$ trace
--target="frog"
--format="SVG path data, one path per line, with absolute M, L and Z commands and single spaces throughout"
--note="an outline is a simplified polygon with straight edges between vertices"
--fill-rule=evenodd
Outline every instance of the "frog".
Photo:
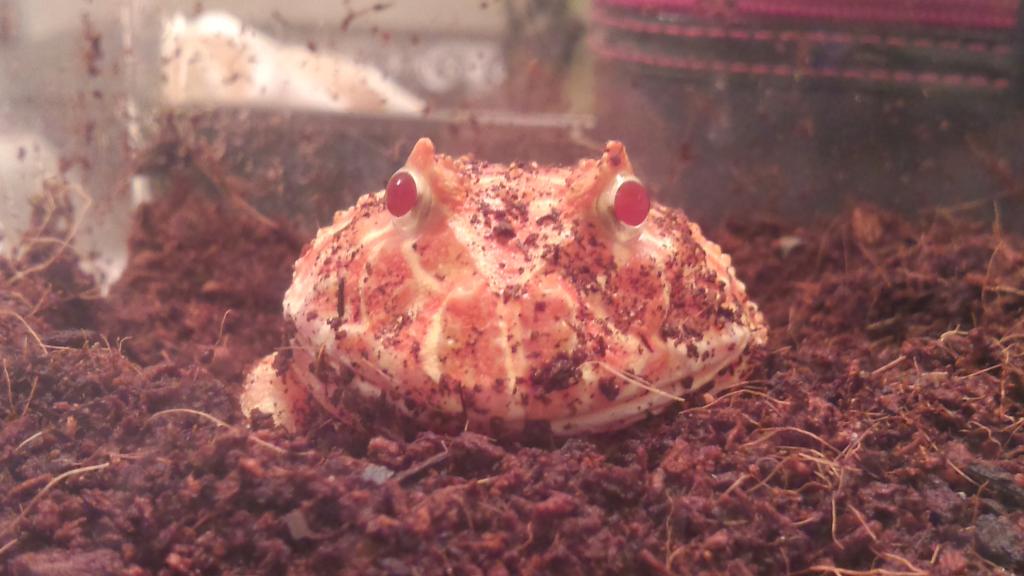
M 383 189 L 363 196 L 317 232 L 294 264 L 292 281 L 283 298 L 283 312 L 289 335 L 287 344 L 256 363 L 245 377 L 240 406 L 245 414 L 267 413 L 286 430 L 302 431 L 320 410 L 334 417 L 383 411 L 419 428 L 441 432 L 467 431 L 514 437 L 538 431 L 561 437 L 617 431 L 692 397 L 705 397 L 742 384 L 768 337 L 764 317 L 738 277 L 731 258 L 679 209 L 657 202 L 635 172 L 622 142 L 609 140 L 598 158 L 585 158 L 564 166 L 524 162 L 502 163 L 438 153 L 430 138 L 421 138 Z

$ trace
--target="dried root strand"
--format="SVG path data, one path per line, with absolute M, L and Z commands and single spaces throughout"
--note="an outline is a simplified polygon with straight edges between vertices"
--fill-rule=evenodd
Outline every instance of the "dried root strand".
M 665 387 L 679 383 L 680 379 L 675 377 L 656 382 L 651 382 L 639 377 L 620 370 L 602 361 L 591 361 L 596 365 L 610 373 L 614 376 L 647 391 L 670 399 L 683 405 L 688 402 L 686 398 L 666 391 Z M 732 388 L 727 392 L 718 396 L 711 402 L 683 410 L 682 413 L 706 409 L 735 396 L 746 394 L 760 397 L 776 405 L 785 405 L 789 402 L 776 399 L 761 391 L 743 386 L 754 382 L 742 382 Z
M 44 356 L 48 356 L 48 349 L 38 334 L 24 318 L 19 314 L 10 310 L 0 310 L 0 316 L 12 317 L 20 322 L 38 345 Z
M 56 244 L 56 248 L 42 262 L 17 271 L 10 279 L 8 283 L 13 284 L 30 275 L 45 270 L 55 262 L 67 249 L 76 236 L 87 214 L 92 206 L 92 198 L 83 191 L 71 185 L 69 189 L 82 199 L 82 205 L 73 218 L 63 238 L 55 238 L 38 236 L 27 243 L 26 249 L 41 244 Z M 37 228 L 41 232 L 46 230 L 57 210 L 53 192 L 48 197 L 51 205 L 47 207 L 47 212 L 42 222 Z M 27 249 L 22 252 L 22 256 L 29 253 Z
M 33 380 L 28 397 L 22 410 L 21 416 L 24 417 L 28 414 L 28 411 L 37 389 L 39 381 L 39 377 L 37 375 Z
M 73 469 L 60 474 L 48 482 L 28 503 L 19 515 L 2 530 L 0 530 L 0 536 L 5 536 L 15 530 L 33 508 L 36 503 L 46 494 L 61 482 L 69 478 L 86 474 L 104 469 L 110 466 L 109 462 L 106 463 Z
M 918 570 L 912 571 L 889 570 L 877 568 L 869 570 L 860 570 L 846 569 L 825 565 L 814 565 L 799 574 L 819 573 L 817 574 L 832 574 L 836 576 L 928 576 L 927 572 Z
M 2 367 L 5 380 L 8 400 L 10 409 L 12 414 L 16 411 L 13 396 L 13 387 L 7 364 L 7 359 L 3 358 Z
M 661 387 L 679 380 L 670 380 L 665 382 L 649 383 L 641 378 L 627 373 L 617 369 L 610 365 L 602 361 L 595 361 L 596 364 L 613 375 L 652 393 L 657 394 L 683 404 L 686 404 L 686 399 L 682 397 L 663 390 Z
M 823 446 L 828 448 L 837 454 L 841 454 L 842 452 L 820 436 L 812 432 L 799 428 L 791 426 L 760 428 L 754 432 L 764 432 L 766 435 L 756 440 L 747 443 L 745 446 L 753 445 L 767 440 L 780 432 L 787 431 L 797 433 L 812 438 L 818 442 Z
M 2 557 L 5 553 L 11 549 L 19 542 L 19 538 L 15 538 L 0 547 L 0 557 Z
M 234 430 L 238 430 L 238 428 L 207 413 L 196 410 L 185 408 L 173 408 L 157 412 L 150 416 L 149 420 L 162 416 L 170 414 L 188 414 L 201 417 L 221 427 Z M 254 443 L 278 453 L 288 453 L 288 450 L 277 446 L 269 442 L 263 440 L 251 434 L 247 433 L 247 438 Z

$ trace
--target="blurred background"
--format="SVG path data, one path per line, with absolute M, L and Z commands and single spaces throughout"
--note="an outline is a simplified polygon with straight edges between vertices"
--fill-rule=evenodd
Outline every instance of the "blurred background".
M 707 227 L 735 216 L 810 221 L 867 201 L 909 215 L 937 209 L 968 212 L 1018 231 L 1024 227 L 1024 31 L 1019 0 L 478 0 L 311 1 L 0 0 L 0 247 L 12 251 L 47 183 L 60 182 L 76 208 L 75 243 L 89 270 L 109 283 L 123 269 L 133 210 L 185 175 L 261 217 L 287 217 L 309 230 L 360 195 L 383 185 L 418 136 L 428 135 L 448 154 L 471 153 L 488 160 L 563 163 L 598 154 L 606 138 L 623 139 L 640 174 L 660 201 L 681 207 Z

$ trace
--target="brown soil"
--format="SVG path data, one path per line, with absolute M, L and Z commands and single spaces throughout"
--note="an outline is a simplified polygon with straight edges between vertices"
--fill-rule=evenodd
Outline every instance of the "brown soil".
M 0 564 L 11 574 L 227 573 L 350 574 L 976 574 L 1024 571 L 1024 243 L 955 215 L 936 213 L 911 223 L 864 206 L 819 226 L 803 228 L 752 219 L 715 232 L 770 319 L 772 341 L 748 387 L 703 405 L 685 405 L 618 434 L 528 446 L 495 442 L 478 435 L 397 437 L 359 422 L 322 421 L 304 436 L 293 437 L 262 422 L 247 430 L 234 401 L 244 366 L 281 343 L 280 298 L 303 240 L 282 224 L 271 224 L 179 183 L 164 199 L 140 212 L 130 268 L 108 299 L 98 299 L 58 242 L 32 241 L 20 262 L 0 261 Z M 61 237 L 52 221 L 39 235 Z

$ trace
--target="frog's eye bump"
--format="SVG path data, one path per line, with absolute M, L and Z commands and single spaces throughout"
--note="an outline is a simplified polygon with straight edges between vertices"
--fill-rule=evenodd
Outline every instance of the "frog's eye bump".
M 397 218 L 407 215 L 416 207 L 418 199 L 418 187 L 415 178 L 407 170 L 398 170 L 390 179 L 385 190 L 385 203 L 388 211 Z
M 651 201 L 646 187 L 638 181 L 633 179 L 627 179 L 620 182 L 616 190 L 613 205 L 613 212 L 615 217 L 620 223 L 634 228 L 639 226 L 647 219 L 651 206 Z

